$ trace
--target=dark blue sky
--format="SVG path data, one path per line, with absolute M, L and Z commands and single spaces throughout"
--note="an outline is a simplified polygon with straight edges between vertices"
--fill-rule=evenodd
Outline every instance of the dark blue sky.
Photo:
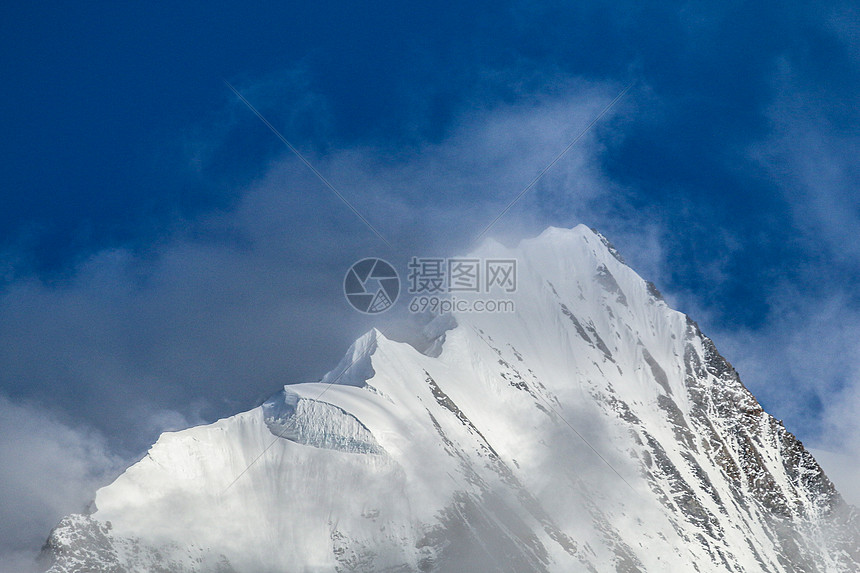
M 5 352 L 0 393 L 44 405 L 65 419 L 90 425 L 131 450 L 146 442 L 167 422 L 138 427 L 145 438 L 128 437 L 132 405 L 145 401 L 150 412 L 177 412 L 188 421 L 208 420 L 249 406 L 284 380 L 298 381 L 321 374 L 368 324 L 352 316 L 338 323 L 339 285 L 324 283 L 361 255 L 405 256 L 430 244 L 463 251 L 482 222 L 488 222 L 624 85 L 635 82 L 629 94 L 581 146 L 589 182 L 605 187 L 600 194 L 576 195 L 576 158 L 545 179 L 507 216 L 530 234 L 547 225 L 591 224 L 611 236 L 631 262 L 713 335 L 769 409 L 811 439 L 824 439 L 827 401 L 852 384 L 856 371 L 848 338 L 860 313 L 857 170 L 860 70 L 857 8 L 847 2 L 711 2 L 665 3 L 617 2 L 184 3 L 180 6 L 51 3 L 9 4 L 0 8 L 0 56 L 3 68 L 0 238 L 2 338 L 18 350 Z M 234 84 L 368 214 L 400 250 L 389 254 L 226 89 L 223 78 Z M 497 120 L 530 162 L 501 182 L 493 159 L 470 141 Z M 237 276 L 213 271 L 226 259 L 248 262 L 254 288 Z M 814 362 L 783 348 L 813 349 L 804 339 L 825 345 L 812 382 L 806 369 Z M 250 190 L 279 185 L 285 195 L 256 207 Z M 241 323 L 226 307 L 280 319 L 278 324 Z M 280 212 L 265 228 L 245 228 L 255 210 Z M 397 186 L 412 170 L 421 171 L 420 184 Z M 277 249 L 258 247 L 276 234 Z M 568 103 L 583 116 L 564 115 Z

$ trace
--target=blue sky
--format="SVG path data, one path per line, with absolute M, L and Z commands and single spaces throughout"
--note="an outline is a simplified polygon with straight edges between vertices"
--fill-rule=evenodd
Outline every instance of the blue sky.
M 351 262 L 368 255 L 404 262 L 409 255 L 465 252 L 476 234 L 626 85 L 634 83 L 625 98 L 520 201 L 493 231 L 504 242 L 536 234 L 549 225 L 589 224 L 609 235 L 636 270 L 659 285 L 674 306 L 692 315 L 715 340 L 766 408 L 809 444 L 850 457 L 860 452 L 860 348 L 860 202 L 858 198 L 860 51 L 857 7 L 848 2 L 704 2 L 643 4 L 639 2 L 322 3 L 186 3 L 176 7 L 51 3 L 0 7 L 0 58 L 5 72 L 0 163 L 0 394 L 4 423 L 40 417 L 70 433 L 75 459 L 79 498 L 166 429 L 209 420 L 251 407 L 281 384 L 317 378 L 374 322 L 351 312 L 342 299 L 340 278 Z M 230 81 L 353 202 L 396 248 L 383 245 L 232 94 L 222 80 Z M 67 511 L 63 503 L 34 499 L 32 504 Z M 5 455 L 14 455 L 14 432 L 6 431 Z M 25 477 L 8 474 L 6 492 Z

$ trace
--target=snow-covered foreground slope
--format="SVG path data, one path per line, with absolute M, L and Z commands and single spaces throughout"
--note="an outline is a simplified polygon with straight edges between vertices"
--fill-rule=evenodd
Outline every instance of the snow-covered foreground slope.
M 357 340 L 340 365 L 319 383 L 288 386 L 259 408 L 211 424 L 161 436 L 148 454 L 97 495 L 95 514 L 67 517 L 52 533 L 43 555 L 52 573 L 83 571 L 249 572 L 374 571 L 613 571 L 860 572 L 860 519 L 855 509 L 846 505 L 810 454 L 783 426 L 764 411 L 693 321 L 665 305 L 656 289 L 628 268 L 604 238 L 582 226 L 569 230 L 551 229 L 511 250 L 489 242 L 475 256 L 518 259 L 516 312 L 444 316 L 430 325 L 439 339 L 425 355 L 374 330 Z

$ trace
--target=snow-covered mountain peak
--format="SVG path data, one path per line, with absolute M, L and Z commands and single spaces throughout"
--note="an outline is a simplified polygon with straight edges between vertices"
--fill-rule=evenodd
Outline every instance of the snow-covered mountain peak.
M 68 518 L 53 532 L 45 551 L 55 573 L 88 570 L 277 572 L 282 571 L 683 571 L 852 572 L 860 569 L 857 511 L 845 504 L 813 458 L 786 429 L 763 410 L 713 344 L 688 317 L 669 308 L 654 288 L 626 265 L 607 239 L 584 226 L 572 229 L 551 229 L 512 248 L 486 241 L 471 256 L 516 261 L 516 288 L 502 293 L 516 304 L 507 312 L 460 312 L 437 318 L 424 328 L 430 347 L 421 352 L 374 329 L 357 339 L 337 366 L 318 382 L 286 386 L 260 407 L 211 424 L 162 436 L 145 457 L 97 495 L 95 514 Z

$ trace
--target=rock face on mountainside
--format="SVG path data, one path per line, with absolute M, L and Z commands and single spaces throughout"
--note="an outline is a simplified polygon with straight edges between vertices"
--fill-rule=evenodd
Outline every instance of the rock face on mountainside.
M 162 435 L 145 457 L 97 495 L 93 514 L 66 517 L 51 534 L 42 557 L 50 573 L 90 572 L 458 572 L 462 571 L 551 572 L 860 572 L 860 516 L 844 502 L 808 450 L 745 389 L 734 369 L 690 318 L 669 308 L 656 289 L 630 269 L 604 237 L 581 226 L 571 230 L 551 229 L 513 249 L 487 242 L 473 256 L 518 260 L 514 313 L 464 313 L 438 319 L 427 327 L 435 343 L 423 354 L 374 330 L 357 340 L 340 365 L 319 383 L 288 385 L 260 407 L 208 425 Z

